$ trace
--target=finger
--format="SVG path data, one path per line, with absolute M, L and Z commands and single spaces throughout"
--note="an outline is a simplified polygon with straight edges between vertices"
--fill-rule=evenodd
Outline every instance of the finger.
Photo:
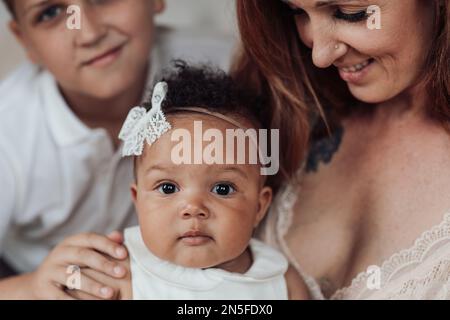
M 77 235 L 68 239 L 66 245 L 76 246 L 81 247 L 87 247 L 108 255 L 113 258 L 123 260 L 128 257 L 128 252 L 124 246 L 119 244 L 105 236 L 92 233 L 83 234 Z
M 54 284 L 59 287 L 63 288 L 67 288 L 71 290 L 78 290 L 83 292 L 89 295 L 102 299 L 107 299 L 111 298 L 114 294 L 114 290 L 111 288 L 100 283 L 96 281 L 84 274 L 79 270 L 66 268 L 62 267 L 57 267 L 54 271 Z M 66 290 L 64 293 L 72 298 Z
M 117 231 L 114 231 L 107 236 L 110 240 L 111 240 L 117 243 L 118 244 L 123 244 L 124 240 L 123 235 L 121 232 Z
M 67 294 L 71 296 L 73 298 L 77 300 L 103 300 L 79 290 L 66 290 Z
M 49 297 L 48 300 L 75 300 L 75 299 L 66 293 L 63 288 L 58 287 L 56 284 L 51 284 L 53 285 L 49 285 L 47 289 L 45 289 L 45 296 Z
M 93 299 L 111 299 L 114 295 L 114 290 L 110 287 L 104 285 L 96 281 L 90 277 L 82 273 L 81 283 L 81 287 L 78 292 L 86 297 L 90 296 L 95 298 Z M 87 298 L 91 301 L 92 299 Z
M 122 278 L 127 274 L 127 270 L 121 265 L 109 259 L 105 256 L 98 252 L 92 249 L 83 247 L 65 247 L 64 251 L 60 252 L 60 259 L 63 261 L 62 266 L 76 265 L 76 266 L 89 268 L 97 271 L 111 276 L 115 278 Z

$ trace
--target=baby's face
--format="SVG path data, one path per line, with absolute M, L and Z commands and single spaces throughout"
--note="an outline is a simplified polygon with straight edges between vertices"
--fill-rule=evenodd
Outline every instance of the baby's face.
M 146 147 L 143 154 L 137 161 L 137 184 L 132 186 L 132 192 L 139 219 L 143 239 L 148 248 L 158 257 L 185 267 L 198 268 L 205 268 L 230 264 L 244 254 L 254 229 L 264 216 L 271 201 L 272 193 L 271 189 L 263 186 L 259 165 L 255 164 L 211 164 L 174 164 L 171 158 L 172 150 L 180 142 L 171 142 L 171 136 L 175 129 L 185 128 L 191 133 L 193 145 L 197 143 L 204 148 L 208 143 L 203 142 L 201 137 L 194 135 L 194 121 L 202 121 L 203 132 L 209 129 L 219 129 L 225 137 L 225 129 L 236 129 L 229 123 L 211 116 L 187 113 L 168 118 L 173 129 L 162 136 L 150 147 Z
M 25 48 L 30 59 L 35 63 L 49 70 L 55 77 L 66 94 L 75 94 L 102 99 L 113 99 L 129 90 L 145 80 L 145 72 L 152 44 L 153 32 L 153 15 L 163 9 L 163 0 L 109 0 L 97 1 L 75 0 L 45 1 L 41 0 L 20 0 L 15 3 L 17 18 L 11 25 L 14 32 Z M 68 14 L 67 8 L 72 5 L 77 6 L 81 11 Z M 76 19 L 80 22 L 78 30 L 76 27 Z

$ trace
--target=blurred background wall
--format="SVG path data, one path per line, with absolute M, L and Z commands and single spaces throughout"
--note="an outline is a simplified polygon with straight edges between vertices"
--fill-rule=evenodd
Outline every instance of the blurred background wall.
M 158 16 L 156 20 L 158 24 L 169 26 L 181 31 L 186 35 L 202 34 L 216 39 L 223 39 L 223 41 L 237 41 L 238 37 L 237 35 L 235 19 L 234 0 L 166 0 L 167 7 L 165 12 Z M 0 4 L 0 80 L 25 59 L 25 55 L 7 29 L 7 25 L 9 18 L 8 14 L 2 4 Z

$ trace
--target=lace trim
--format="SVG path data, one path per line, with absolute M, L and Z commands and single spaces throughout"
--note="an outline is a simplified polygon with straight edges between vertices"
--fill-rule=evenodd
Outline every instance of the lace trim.
M 276 211 L 278 215 L 276 219 L 276 239 L 281 249 L 288 259 L 289 261 L 300 274 L 308 287 L 314 299 L 325 299 L 319 285 L 314 278 L 303 272 L 302 268 L 301 268 L 291 252 L 289 247 L 284 239 L 292 224 L 293 214 L 293 208 L 297 199 L 297 195 L 300 187 L 294 187 L 295 184 L 289 183 L 280 193 L 276 206 Z M 303 172 L 304 163 L 298 172 L 298 180 Z
M 381 288 L 385 286 L 399 270 L 412 264 L 420 264 L 431 248 L 441 241 L 450 239 L 450 212 L 447 212 L 444 216 L 443 221 L 439 224 L 426 231 L 415 241 L 413 246 L 396 253 L 386 260 L 381 265 Z M 366 287 L 367 279 L 370 275 L 365 271 L 363 271 L 354 278 L 349 286 L 337 290 L 329 299 L 341 299 L 348 295 L 350 291 L 357 291 L 362 289 L 362 287 Z

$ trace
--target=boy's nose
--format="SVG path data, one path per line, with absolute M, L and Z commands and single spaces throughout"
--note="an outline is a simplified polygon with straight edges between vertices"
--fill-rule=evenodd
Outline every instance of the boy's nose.
M 81 10 L 81 28 L 77 35 L 77 41 L 78 45 L 83 46 L 93 46 L 101 42 L 105 36 L 107 32 L 107 28 L 102 22 L 100 16 L 99 18 L 94 9 L 89 6 L 83 6 Z

